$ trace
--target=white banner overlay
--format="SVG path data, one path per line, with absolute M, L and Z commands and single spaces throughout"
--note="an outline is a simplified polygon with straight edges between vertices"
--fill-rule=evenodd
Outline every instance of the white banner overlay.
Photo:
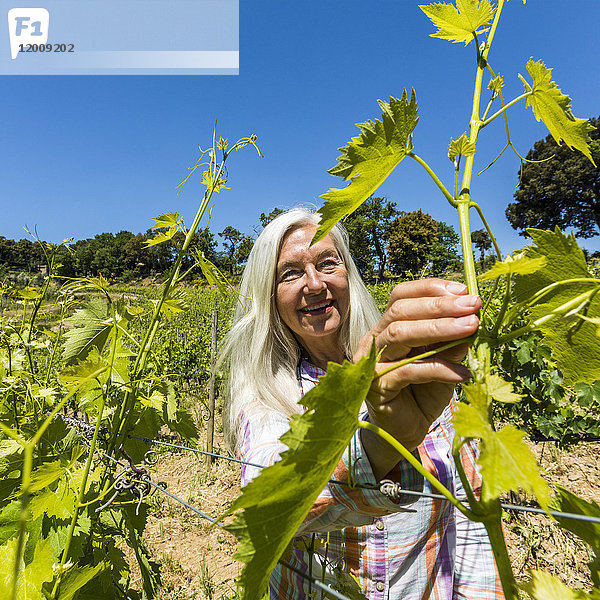
M 7 7 L 8 28 L 0 27 L 0 37 L 4 36 L 5 42 L 0 42 L 0 75 L 237 75 L 239 71 L 239 0 L 43 0 L 44 7 Z
M 39 44 L 46 44 L 48 40 L 49 24 L 49 11 L 44 8 L 13 8 L 8 11 L 8 23 L 11 53 L 11 59 L 15 61 L 21 48 L 27 45 Z

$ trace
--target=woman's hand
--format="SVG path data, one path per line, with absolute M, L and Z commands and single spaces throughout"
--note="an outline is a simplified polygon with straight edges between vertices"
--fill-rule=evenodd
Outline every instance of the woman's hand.
M 385 313 L 375 328 L 363 337 L 353 359 L 357 360 L 368 353 L 374 338 L 378 350 L 384 350 L 376 367 L 377 372 L 381 372 L 402 360 L 441 346 L 449 342 L 469 337 L 477 331 L 479 321 L 476 314 L 481 305 L 480 297 L 469 295 L 464 284 L 436 279 L 400 283 L 394 288 Z M 456 384 L 468 380 L 470 376 L 468 369 L 460 364 L 468 349 L 469 344 L 465 342 L 427 358 L 397 368 L 375 379 L 367 396 L 369 420 L 387 431 L 410 450 L 415 449 L 423 440 L 431 424 L 442 412 L 451 399 Z M 362 431 L 362 440 L 377 478 L 383 477 L 398 461 L 399 455 L 385 442 L 370 431 Z

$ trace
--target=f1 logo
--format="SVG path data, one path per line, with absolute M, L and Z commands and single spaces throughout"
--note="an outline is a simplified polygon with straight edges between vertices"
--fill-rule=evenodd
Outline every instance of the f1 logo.
M 16 59 L 21 46 L 25 44 L 45 44 L 48 38 L 49 22 L 49 13 L 47 9 L 43 8 L 13 8 L 8 11 L 8 22 L 11 50 L 11 58 Z

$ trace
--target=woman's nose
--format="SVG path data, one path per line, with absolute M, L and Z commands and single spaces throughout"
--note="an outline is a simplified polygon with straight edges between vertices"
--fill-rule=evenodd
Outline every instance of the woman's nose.
M 325 281 L 321 278 L 321 274 L 314 267 L 310 266 L 305 270 L 305 286 L 309 292 L 313 293 L 317 293 L 322 291 L 327 288 Z

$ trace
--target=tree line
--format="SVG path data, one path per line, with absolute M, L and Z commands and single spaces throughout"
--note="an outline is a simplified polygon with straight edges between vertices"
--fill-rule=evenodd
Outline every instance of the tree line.
M 364 279 L 374 281 L 396 276 L 415 277 L 428 274 L 437 276 L 461 271 L 462 261 L 458 253 L 459 237 L 453 227 L 443 222 L 439 222 L 420 210 L 407 212 L 397 210 L 395 203 L 383 198 L 371 197 L 354 213 L 347 218 L 344 223 L 349 233 L 351 252 Z M 115 234 L 106 232 L 84 240 L 67 241 L 55 250 L 55 274 L 65 277 L 92 276 L 102 275 L 127 281 L 160 275 L 169 269 L 177 256 L 177 248 L 183 241 L 183 234 L 178 233 L 169 242 L 147 247 L 147 241 L 157 234 L 157 230 L 148 230 L 145 234 L 122 231 Z M 186 269 L 193 264 L 193 254 L 200 252 L 224 273 L 235 278 L 244 266 L 253 244 L 253 238 L 228 225 L 224 230 L 218 233 L 222 248 L 218 250 L 217 237 L 208 229 L 201 230 L 193 239 Z M 5 271 L 24 271 L 31 274 L 43 273 L 52 249 L 50 245 L 26 239 L 16 241 L 0 236 L 0 264 Z M 491 247 L 486 232 L 474 232 L 474 240 L 483 254 Z M 276 208 L 269 213 L 259 215 L 260 227 L 255 228 L 256 234 L 284 209 Z M 199 271 L 192 276 L 200 277 Z
M 87 239 L 65 242 L 54 251 L 55 274 L 65 277 L 93 276 L 102 275 L 108 278 L 131 280 L 160 275 L 169 270 L 177 256 L 178 246 L 183 243 L 183 233 L 178 233 L 169 242 L 148 247 L 146 243 L 160 231 L 156 229 L 137 234 L 127 231 L 121 231 L 115 234 L 106 232 Z M 229 226 L 217 235 L 221 238 L 223 249 L 219 251 L 216 237 L 210 230 L 205 229 L 195 234 L 190 253 L 200 252 L 226 274 L 234 275 L 238 266 L 245 262 L 252 246 L 252 238 Z M 50 244 L 27 239 L 16 241 L 0 236 L 0 270 L 7 272 L 26 272 L 30 274 L 43 273 L 47 269 L 48 257 L 54 249 Z M 191 254 L 184 267 L 190 267 L 194 260 Z
M 551 136 L 536 142 L 522 163 L 518 175 L 519 186 L 506 210 L 506 216 L 512 227 L 524 236 L 528 227 L 572 229 L 577 237 L 590 238 L 600 234 L 600 117 L 589 119 L 595 129 L 589 133 L 592 140 L 590 148 L 595 164 L 590 163 L 581 153 L 573 151 L 564 144 L 558 146 Z M 343 222 L 350 235 L 351 251 L 363 278 L 370 281 L 393 277 L 439 276 L 461 271 L 462 261 L 458 253 L 459 236 L 451 225 L 435 219 L 420 210 L 408 212 L 398 210 L 395 203 L 379 197 L 371 197 Z M 183 238 L 179 233 L 168 243 L 146 247 L 146 242 L 157 234 L 157 229 L 136 234 L 126 231 L 99 234 L 92 238 L 65 243 L 56 252 L 57 274 L 68 277 L 101 275 L 129 280 L 162 274 L 171 267 Z M 253 237 L 229 226 L 217 234 L 223 247 L 219 250 L 216 235 L 206 228 L 196 235 L 192 250 L 200 252 L 223 272 L 235 278 L 247 259 L 253 243 Z M 47 261 L 40 244 L 30 239 L 13 240 L 0 236 L 0 275 L 9 271 L 39 273 Z M 472 240 L 479 253 L 481 267 L 493 258 L 488 253 L 492 244 L 485 229 L 472 232 Z M 283 210 L 276 207 L 267 214 L 261 212 L 255 234 Z

